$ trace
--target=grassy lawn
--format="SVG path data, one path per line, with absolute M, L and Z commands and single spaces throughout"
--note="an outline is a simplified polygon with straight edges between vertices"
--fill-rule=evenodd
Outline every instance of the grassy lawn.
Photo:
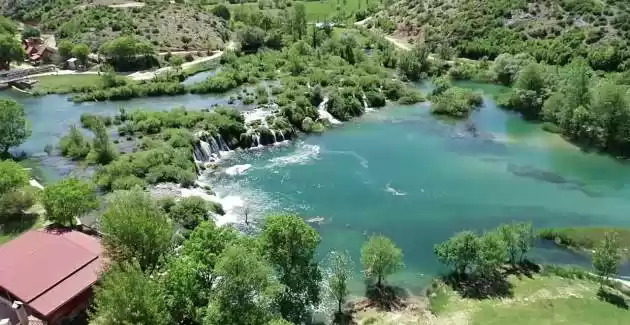
M 0 245 L 5 243 L 20 235 L 22 233 L 28 230 L 42 228 L 45 222 L 43 215 L 44 211 L 40 204 L 36 204 L 21 217 L 16 217 L 12 220 L 4 222 L 0 225 Z
M 66 75 L 53 75 L 37 77 L 38 83 L 36 83 L 33 89 L 36 91 L 61 93 L 66 92 L 71 92 L 73 87 L 89 85 L 97 85 L 101 83 L 101 76 L 94 74 L 70 74 Z
M 572 228 L 557 228 L 543 229 L 539 232 L 539 236 L 544 239 L 556 241 L 559 244 L 570 247 L 590 250 L 595 248 L 597 244 L 601 242 L 605 238 L 605 234 L 609 232 L 613 232 L 617 233 L 617 238 L 621 247 L 626 249 L 626 253 L 630 247 L 630 229 L 626 228 L 585 227 L 576 227 Z
M 589 280 L 567 279 L 552 275 L 534 275 L 533 278 L 524 277 L 520 278 L 511 277 L 510 282 L 513 286 L 513 296 L 508 298 L 502 298 L 478 300 L 461 298 L 458 294 L 447 288 L 443 288 L 448 296 L 446 303 L 442 302 L 438 319 L 450 324 L 493 325 L 588 325 L 616 325 L 627 324 L 630 319 L 630 312 L 627 308 L 630 303 L 630 298 L 612 288 L 606 288 L 607 296 L 610 301 L 615 300 L 614 304 L 598 297 L 599 284 Z
M 305 4 L 308 21 L 323 21 L 327 19 L 330 19 L 336 15 L 338 0 L 318 0 L 314 1 L 301 1 Z M 379 2 L 375 0 L 346 0 L 345 7 L 343 4 L 343 0 L 339 0 L 339 5 L 344 8 L 345 16 L 348 17 L 352 15 L 360 9 L 366 9 L 370 6 L 378 4 Z

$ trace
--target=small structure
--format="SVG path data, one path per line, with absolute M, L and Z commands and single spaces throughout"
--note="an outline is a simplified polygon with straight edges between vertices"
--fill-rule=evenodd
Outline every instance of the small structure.
M 73 230 L 36 230 L 27 232 L 0 247 L 0 320 L 7 319 L 13 324 L 28 325 L 40 320 L 42 324 L 59 325 L 64 318 L 73 316 L 86 309 L 92 292 L 92 288 L 104 266 L 100 242 L 98 238 Z
M 27 55 L 28 59 L 31 63 L 38 64 L 42 62 L 46 62 L 50 60 L 55 51 L 55 50 L 49 47 L 43 42 L 41 38 L 37 37 L 27 39 L 23 40 L 23 46 Z
M 66 68 L 70 70 L 76 70 L 77 68 L 78 59 L 76 58 L 71 58 L 66 61 Z

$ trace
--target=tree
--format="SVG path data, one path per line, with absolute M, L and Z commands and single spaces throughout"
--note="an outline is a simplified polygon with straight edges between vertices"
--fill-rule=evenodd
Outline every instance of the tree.
M 517 261 L 517 256 L 519 252 L 519 245 L 518 236 L 515 224 L 506 225 L 508 224 L 503 224 L 498 227 L 498 232 L 506 245 L 507 252 L 508 258 L 509 256 L 509 261 L 512 265 L 516 265 Z
M 502 239 L 500 234 L 496 232 L 490 232 L 479 238 L 479 250 L 477 256 L 476 267 L 475 272 L 480 276 L 495 275 L 506 259 L 506 253 L 507 249 L 506 244 Z
M 58 53 L 60 57 L 64 60 L 66 60 L 72 57 L 72 51 L 74 47 L 74 46 L 70 41 L 64 40 L 59 42 L 58 47 Z
M 10 147 L 17 146 L 23 143 L 31 134 L 31 129 L 26 117 L 23 106 L 19 104 L 15 101 L 10 99 L 0 99 L 0 150 L 6 155 Z
M 246 52 L 255 52 L 264 45 L 265 41 L 265 32 L 261 28 L 253 26 L 248 26 L 243 28 L 238 31 L 238 38 L 241 44 L 241 49 Z
M 544 72 L 539 64 L 534 62 L 528 64 L 522 69 L 518 73 L 514 86 L 516 88 L 533 91 L 540 94 L 544 91 L 546 86 L 546 82 L 544 76 Z
M 331 274 L 328 283 L 331 294 L 337 302 L 338 306 L 338 314 L 342 314 L 342 306 L 349 292 L 348 287 L 348 281 L 352 274 L 352 261 L 347 253 L 342 253 L 334 251 L 330 253 L 329 260 L 331 270 Z
M 260 237 L 261 245 L 263 251 L 275 269 L 279 280 L 285 287 L 278 300 L 281 315 L 286 319 L 299 324 L 308 317 L 307 306 L 319 304 L 320 298 L 320 292 L 319 283 L 322 277 L 316 261 L 314 260 L 316 251 L 320 238 L 316 231 L 297 216 L 291 215 L 274 215 L 267 219 Z
M 402 252 L 388 237 L 380 236 L 371 236 L 363 245 L 361 249 L 361 260 L 366 276 L 370 278 L 376 278 L 378 287 L 382 287 L 382 281 L 388 276 L 396 272 L 403 267 L 403 256 Z
M 209 325 L 222 324 L 245 325 L 263 325 L 276 318 L 273 312 L 273 304 L 280 290 L 279 284 L 273 275 L 273 270 L 262 257 L 254 249 L 241 244 L 229 248 L 222 254 L 216 266 L 215 272 L 219 279 L 207 310 L 204 324 Z
M 215 16 L 222 18 L 227 21 L 229 21 L 231 16 L 229 9 L 223 4 L 219 4 L 215 6 L 214 6 L 211 11 Z
M 307 33 L 307 26 L 306 9 L 304 4 L 300 2 L 296 2 L 292 7 L 291 13 L 289 15 L 289 31 L 293 36 L 294 40 L 301 40 Z
M 182 56 L 177 56 L 178 55 L 174 56 L 170 56 L 172 57 L 168 60 L 170 65 L 177 68 L 181 68 L 181 66 L 184 62 L 184 60 Z
M 40 37 L 41 33 L 40 30 L 34 27 L 29 26 L 25 26 L 25 27 L 22 33 L 22 37 L 23 39 L 27 39 L 35 37 Z
M 405 53 L 401 55 L 398 61 L 398 69 L 400 73 L 410 80 L 415 81 L 419 80 L 423 77 L 423 73 L 427 72 L 429 67 L 428 62 L 428 58 L 429 52 L 427 48 L 423 45 L 416 45 L 412 50 Z
M 209 203 L 200 197 L 194 196 L 190 197 L 186 197 L 181 199 L 170 209 L 169 214 L 172 220 L 176 221 L 186 229 L 193 230 L 204 220 L 206 220 L 211 208 Z
M 137 264 L 114 264 L 102 277 L 95 289 L 93 310 L 90 314 L 90 318 L 94 324 L 142 324 L 167 325 L 171 323 L 163 292 L 159 284 L 144 274 Z
M 87 60 L 90 53 L 90 51 L 89 47 L 85 44 L 77 44 L 72 48 L 71 53 L 73 57 L 77 58 L 80 63 L 84 65 L 88 64 L 87 63 Z
M 15 38 L 12 34 L 0 34 L 0 69 L 7 70 L 10 68 L 10 62 L 20 62 L 24 60 L 26 53 L 19 40 Z
M 91 210 L 96 208 L 98 204 L 95 186 L 91 183 L 85 182 L 75 178 L 65 178 L 54 184 L 48 186 L 44 189 L 43 198 L 43 204 L 46 211 L 46 216 L 49 220 L 62 225 L 75 225 L 75 218 Z
M 529 55 L 522 53 L 514 55 L 505 53 L 496 57 L 492 65 L 491 70 L 492 74 L 492 78 L 499 83 L 505 85 L 511 85 L 515 80 L 519 72 L 525 65 L 532 61 L 532 59 Z
M 115 159 L 117 155 L 117 151 L 114 147 L 113 143 L 110 142 L 109 136 L 106 128 L 102 121 L 98 120 L 94 123 L 92 130 L 95 136 L 94 136 L 92 144 L 92 150 L 88 155 L 87 160 L 94 163 L 105 165 L 109 163 Z
M 100 220 L 100 229 L 103 234 L 102 242 L 108 256 L 114 261 L 131 261 L 136 260 L 143 271 L 150 271 L 154 269 L 166 253 L 171 249 L 172 227 L 166 215 L 149 195 L 140 189 L 134 189 L 129 191 L 117 191 L 112 194 L 108 201 L 106 209 Z
M 526 222 L 516 224 L 517 246 L 519 253 L 520 253 L 519 262 L 522 263 L 526 257 L 526 255 L 533 246 L 536 240 L 536 235 L 534 232 L 532 224 L 530 222 Z
M 21 188 L 27 185 L 29 180 L 29 176 L 26 170 L 20 165 L 12 160 L 2 160 L 0 163 L 0 196 L 14 190 Z
M 0 34 L 5 34 L 14 35 L 17 33 L 18 29 L 16 23 L 8 18 L 4 17 L 5 16 L 0 16 Z
M 76 126 L 77 125 L 71 125 L 69 132 L 60 139 L 58 146 L 61 152 L 62 156 L 71 158 L 73 160 L 81 160 L 85 158 L 89 153 L 91 149 L 90 143 L 86 138 Z
M 618 250 L 620 249 L 618 241 L 617 234 L 613 232 L 606 233 L 604 238 L 596 248 L 593 254 L 592 259 L 593 266 L 601 278 L 600 286 L 606 281 L 607 281 L 609 277 L 614 276 L 617 272 L 621 261 L 621 257 Z
M 210 287 L 206 285 L 202 273 L 205 266 L 200 263 L 189 256 L 183 255 L 170 261 L 167 266 L 166 273 L 162 280 L 166 303 L 172 319 L 177 324 L 201 324 L 203 316 L 203 309 L 207 307 L 210 295 Z
M 225 249 L 233 244 L 238 237 L 238 233 L 232 227 L 217 227 L 213 221 L 203 221 L 191 232 L 188 238 L 183 244 L 181 251 L 182 255 L 190 257 L 194 262 L 198 263 L 204 267 L 199 273 L 202 279 L 204 279 L 205 286 L 208 290 L 211 288 L 212 282 L 215 276 L 213 272 L 218 259 Z
M 479 251 L 480 241 L 477 235 L 470 231 L 464 231 L 454 235 L 446 241 L 435 246 L 434 251 L 440 262 L 452 268 L 457 275 L 461 276 L 465 275 L 468 269 L 474 265 Z

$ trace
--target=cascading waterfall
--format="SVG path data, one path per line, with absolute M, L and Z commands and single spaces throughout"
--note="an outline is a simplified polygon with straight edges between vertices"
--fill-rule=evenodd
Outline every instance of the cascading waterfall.
M 217 135 L 219 146 L 221 151 L 231 151 L 229 147 L 226 142 L 225 142 L 220 134 Z
M 328 97 L 325 97 L 322 102 L 318 105 L 317 110 L 318 110 L 319 118 L 322 119 L 328 120 L 331 124 L 342 124 L 342 122 L 341 122 L 332 116 L 326 109 L 326 105 L 329 100 Z
M 373 111 L 373 109 L 369 107 L 367 97 L 365 93 L 365 92 L 362 91 L 362 102 L 363 100 L 364 109 L 366 112 Z
M 193 154 L 194 162 L 199 166 L 211 162 L 216 162 L 222 157 L 222 153 L 226 154 L 224 153 L 231 151 L 228 146 L 225 142 L 220 135 L 212 136 L 204 132 L 201 132 L 196 135 L 198 139 L 198 143 L 193 147 Z
M 273 144 L 274 144 L 278 143 L 276 133 L 273 129 L 270 129 L 271 134 L 272 132 L 273 138 Z
M 285 137 L 282 130 L 279 130 L 278 132 L 281 137 L 281 141 L 283 142 L 285 141 Z

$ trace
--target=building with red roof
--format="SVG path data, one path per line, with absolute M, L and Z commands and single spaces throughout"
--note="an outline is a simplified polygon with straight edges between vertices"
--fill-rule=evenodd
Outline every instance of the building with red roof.
M 102 250 L 99 239 L 75 230 L 36 230 L 27 232 L 0 247 L 0 306 L 0 319 L 11 318 L 13 324 L 26 325 L 22 319 L 6 305 L 15 301 L 21 301 L 26 312 L 50 325 L 59 324 L 62 319 L 85 309 L 91 296 L 91 289 L 103 267 Z

